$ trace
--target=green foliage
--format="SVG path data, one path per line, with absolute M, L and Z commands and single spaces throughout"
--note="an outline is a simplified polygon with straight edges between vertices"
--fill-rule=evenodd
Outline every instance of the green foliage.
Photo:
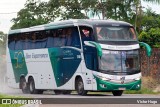
M 153 12 L 150 8 L 148 9 L 147 10 L 144 14 L 142 18 L 142 20 L 141 25 L 144 31 L 148 31 L 152 28 L 160 28 L 160 15 L 155 13 L 156 12 Z
M 148 32 L 146 31 L 142 31 L 138 38 L 139 40 L 147 43 L 152 47 L 158 47 L 156 48 L 160 47 L 160 28 L 151 28 Z
M 97 17 L 100 19 L 105 19 L 109 18 L 117 20 L 122 20 L 128 22 L 132 24 L 136 24 L 138 32 L 140 32 L 141 26 L 147 30 L 149 30 L 152 26 L 153 28 L 158 27 L 160 27 L 160 20 L 159 16 L 154 13 L 149 11 L 145 13 L 142 18 L 142 13 L 141 4 L 140 0 L 50 0 L 47 2 L 42 2 L 39 0 L 27 0 L 27 1 L 23 9 L 20 10 L 17 15 L 17 18 L 13 18 L 12 21 L 14 23 L 11 29 L 15 29 L 28 27 L 47 23 L 51 21 L 59 20 L 74 19 L 86 19 L 99 16 Z M 143 0 L 148 2 L 152 1 L 154 3 L 158 3 L 159 0 Z
M 11 29 L 15 29 L 28 27 L 36 25 L 44 24 L 48 22 L 49 21 L 45 12 L 46 12 L 47 7 L 46 6 L 47 3 L 46 2 L 42 2 L 34 0 L 28 0 L 25 5 L 25 7 L 18 12 L 17 17 L 18 18 L 13 18 L 12 21 L 14 24 L 11 28 Z
M 1 30 L 0 32 L 0 55 L 3 54 L 5 54 L 6 50 L 5 52 L 6 46 L 7 34 L 4 34 Z
M 49 18 L 52 20 L 56 20 L 54 19 L 59 18 L 60 20 L 64 19 L 62 20 L 69 19 L 80 19 L 89 18 L 83 13 L 81 12 L 84 11 L 86 8 L 83 7 L 87 4 L 86 3 L 85 1 L 87 0 L 57 0 L 59 1 L 55 0 L 50 0 L 48 3 L 48 10 Z

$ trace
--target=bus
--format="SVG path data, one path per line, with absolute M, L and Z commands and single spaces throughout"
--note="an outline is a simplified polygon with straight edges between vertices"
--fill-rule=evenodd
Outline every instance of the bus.
M 7 50 L 7 78 L 9 86 L 15 88 L 20 88 L 23 93 L 38 94 L 42 94 L 46 90 L 53 90 L 57 94 L 70 94 L 73 89 L 77 91 L 78 95 L 86 95 L 88 91 L 112 92 L 114 96 L 121 96 L 124 90 L 139 90 L 141 87 L 140 55 L 139 53 L 140 45 L 145 46 L 148 57 L 151 55 L 151 48 L 146 43 L 140 42 L 137 39 L 136 31 L 132 25 L 126 22 L 120 21 L 110 20 L 76 19 L 72 20 L 67 20 L 63 21 L 51 22 L 47 24 L 25 28 L 20 29 L 10 30 L 8 35 Z

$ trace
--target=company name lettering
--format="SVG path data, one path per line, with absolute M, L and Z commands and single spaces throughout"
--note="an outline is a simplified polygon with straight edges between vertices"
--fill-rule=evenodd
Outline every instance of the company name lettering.
M 48 58 L 48 54 L 36 54 L 34 53 L 30 54 L 26 53 L 25 58 L 27 59 L 34 58 L 32 59 L 43 58 Z

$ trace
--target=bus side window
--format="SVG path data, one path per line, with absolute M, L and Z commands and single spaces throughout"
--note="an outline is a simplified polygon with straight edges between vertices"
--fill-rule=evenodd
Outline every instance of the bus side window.
M 59 47 L 61 43 L 61 41 L 59 35 L 60 31 L 59 30 L 55 30 L 52 35 L 54 36 L 53 42 L 54 46 L 53 44 L 54 47 Z
M 60 46 L 65 46 L 66 42 L 66 34 L 67 30 L 66 29 L 62 29 L 62 31 L 60 35 L 59 34 L 60 38 L 60 42 L 61 40 Z
M 38 36 L 38 38 L 37 42 L 35 43 L 39 42 L 38 43 L 40 46 L 40 48 L 45 48 L 47 43 L 47 39 L 46 32 L 45 31 L 41 31 Z
M 54 35 L 55 31 L 53 30 L 48 30 L 50 31 L 46 31 L 47 41 L 46 47 L 49 48 L 54 46 Z
M 14 50 L 15 48 L 16 36 L 14 35 L 9 35 L 8 44 L 9 49 Z
M 43 48 L 42 47 L 41 36 L 40 32 L 36 32 L 36 38 L 34 44 L 35 42 L 35 49 Z
M 22 50 L 23 48 L 23 42 L 22 38 L 20 34 L 18 34 L 16 38 L 17 38 L 15 44 L 15 50 Z
M 81 48 L 80 42 L 80 38 L 79 34 L 78 29 L 79 28 L 75 27 L 73 28 L 72 28 L 71 41 L 71 46 L 79 48 Z
M 84 46 L 84 41 L 93 41 L 94 39 L 93 34 L 93 30 L 92 32 L 91 28 L 87 27 L 81 27 L 80 30 L 81 35 L 82 43 Z
M 25 33 L 27 34 L 23 34 L 23 49 L 25 50 L 26 49 L 30 49 L 29 34 L 30 33 Z
M 72 38 L 73 36 L 72 35 L 73 29 L 72 28 L 68 28 L 67 30 L 66 28 L 66 44 L 64 45 L 69 46 L 71 46 Z

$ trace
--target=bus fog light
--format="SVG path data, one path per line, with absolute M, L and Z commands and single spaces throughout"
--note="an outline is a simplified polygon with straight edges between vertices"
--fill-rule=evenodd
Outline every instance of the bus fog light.
M 105 88 L 108 87 L 104 84 L 100 84 L 101 87 Z
M 136 88 L 140 88 L 140 84 L 139 83 L 136 87 Z

